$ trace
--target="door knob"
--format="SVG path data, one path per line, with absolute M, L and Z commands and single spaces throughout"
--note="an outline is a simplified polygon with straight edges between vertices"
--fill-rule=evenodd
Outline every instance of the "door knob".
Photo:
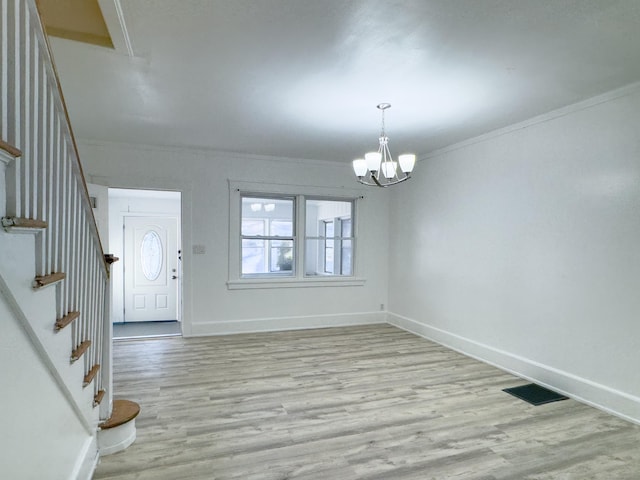
M 175 275 L 171 275 L 173 276 L 171 278 L 175 280 L 175 279 L 179 278 Z

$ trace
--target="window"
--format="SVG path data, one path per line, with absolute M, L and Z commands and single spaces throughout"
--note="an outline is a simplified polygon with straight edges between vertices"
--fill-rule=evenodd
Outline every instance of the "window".
M 305 202 L 306 219 L 305 242 L 306 253 L 305 258 L 305 275 L 310 276 L 324 275 L 347 276 L 352 276 L 352 250 L 353 240 L 351 227 L 352 223 L 353 201 L 317 199 L 307 198 Z
M 294 198 L 278 198 L 242 196 L 241 243 L 241 272 L 242 276 L 267 274 L 291 276 L 293 272 L 294 222 Z
M 274 185 L 274 193 L 265 193 L 260 187 L 253 191 L 236 187 L 245 183 L 230 183 L 231 209 L 229 268 L 229 288 L 267 288 L 271 286 L 318 286 L 334 284 L 362 285 L 365 281 L 354 277 L 355 250 L 354 219 L 356 201 L 355 196 L 351 198 L 334 198 L 313 193 L 321 188 L 309 187 L 313 195 L 304 195 L 290 191 L 293 187 Z

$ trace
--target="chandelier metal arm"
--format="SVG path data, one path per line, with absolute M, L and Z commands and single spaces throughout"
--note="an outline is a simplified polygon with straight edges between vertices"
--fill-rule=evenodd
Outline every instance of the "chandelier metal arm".
M 392 182 L 386 183 L 382 183 L 374 176 L 371 177 L 374 182 L 368 182 L 362 179 L 366 177 L 361 177 L 357 178 L 357 181 L 362 184 L 368 186 L 375 186 L 383 188 L 401 183 L 406 181 L 411 178 L 410 174 L 405 174 L 405 176 L 396 180 Z

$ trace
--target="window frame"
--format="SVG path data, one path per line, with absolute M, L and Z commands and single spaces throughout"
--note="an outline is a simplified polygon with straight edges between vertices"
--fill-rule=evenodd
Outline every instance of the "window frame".
M 340 188 L 270 184 L 229 180 L 229 232 L 228 277 L 227 285 L 228 289 L 317 287 L 330 286 L 363 286 L 367 280 L 357 275 L 361 243 L 358 238 L 358 223 L 360 219 L 360 209 L 358 205 L 364 198 L 359 191 Z M 293 275 L 284 275 L 279 273 L 242 275 L 242 242 L 241 227 L 243 197 L 251 196 L 265 198 L 294 197 L 294 242 Z M 306 276 L 304 268 L 305 248 L 306 239 L 305 234 L 306 218 L 305 203 L 306 199 L 336 201 L 347 201 L 352 203 L 351 220 L 351 236 L 352 259 L 350 275 L 337 275 L 331 274 Z
M 281 195 L 247 194 L 241 193 L 240 198 L 240 202 L 244 198 L 254 198 L 260 200 L 287 200 L 292 202 L 292 214 L 291 218 L 292 226 L 292 236 L 281 236 L 272 234 L 272 223 L 279 221 L 289 221 L 286 219 L 277 217 L 271 218 L 259 218 L 263 225 L 264 235 L 247 235 L 243 234 L 243 223 L 244 219 L 241 206 L 240 214 L 240 278 L 258 278 L 279 276 L 284 277 L 291 277 L 295 276 L 295 261 L 291 270 L 280 271 L 272 270 L 272 250 L 280 247 L 274 247 L 272 242 L 285 241 L 291 241 L 294 260 L 296 255 L 296 212 L 297 208 L 295 195 Z M 242 254 L 244 250 L 243 243 L 246 240 L 256 240 L 265 242 L 263 249 L 264 251 L 264 262 L 266 272 L 252 273 L 242 273 Z M 258 220 L 259 219 L 249 217 L 246 220 Z

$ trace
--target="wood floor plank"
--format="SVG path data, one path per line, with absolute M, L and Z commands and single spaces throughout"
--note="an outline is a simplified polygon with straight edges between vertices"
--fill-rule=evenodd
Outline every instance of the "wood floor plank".
M 472 479 L 477 480 L 640 479 L 640 427 L 571 400 L 534 407 L 501 391 L 525 382 L 507 373 L 390 326 L 368 326 L 188 339 L 170 338 L 119 341 L 114 344 L 114 386 L 117 394 L 141 404 L 136 442 L 124 452 L 102 458 L 93 478 L 119 480 L 197 480 L 281 480 Z

